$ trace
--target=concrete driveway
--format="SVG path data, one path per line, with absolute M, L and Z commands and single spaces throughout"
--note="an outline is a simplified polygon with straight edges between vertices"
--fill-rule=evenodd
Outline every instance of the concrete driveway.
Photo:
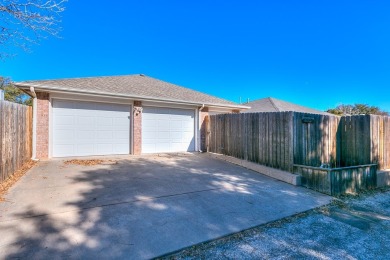
M 202 242 L 217 238 L 323 205 L 329 202 L 331 198 L 304 188 L 292 186 L 240 167 L 202 155 L 192 154 L 175 155 L 107 158 L 103 164 L 92 166 L 66 165 L 63 160 L 42 161 L 25 175 L 9 192 L 5 202 L 0 203 L 0 258 L 94 258 L 115 258 L 140 259 L 151 258 L 165 254 Z

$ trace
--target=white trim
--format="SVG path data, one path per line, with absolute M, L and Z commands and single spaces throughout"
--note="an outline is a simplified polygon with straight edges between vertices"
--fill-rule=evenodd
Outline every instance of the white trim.
M 130 126 L 129 133 L 130 137 L 129 144 L 129 154 L 133 155 L 133 137 L 134 127 L 133 118 L 134 120 L 133 109 L 134 105 L 130 103 L 129 110 L 130 108 L 129 115 L 131 117 L 129 121 L 130 121 Z
M 53 135 L 53 117 L 53 100 L 52 95 L 53 94 L 49 93 L 49 134 L 48 147 L 49 149 L 48 154 L 48 158 L 52 158 L 53 148 L 52 149 L 53 143 L 53 139 L 52 141 Z
M 231 113 L 233 112 L 231 111 L 235 109 L 231 109 L 222 108 L 218 107 L 208 106 L 208 112 L 211 112 L 217 114 L 226 114 Z
M 200 119 L 199 108 L 196 108 L 195 111 L 195 124 L 194 122 L 195 130 L 195 137 L 194 135 L 195 141 L 195 151 L 201 151 L 200 148 Z
M 129 143 L 130 147 L 129 152 L 130 155 L 134 155 L 134 114 L 133 109 L 134 111 L 134 103 L 130 104 L 130 132 L 129 130 L 130 138 Z

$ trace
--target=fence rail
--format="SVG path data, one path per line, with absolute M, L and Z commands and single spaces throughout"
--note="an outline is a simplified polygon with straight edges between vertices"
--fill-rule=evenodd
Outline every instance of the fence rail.
M 32 109 L 31 107 L 14 103 L 5 101 L 0 101 L 0 183 L 7 179 L 27 162 L 31 159 L 32 153 Z

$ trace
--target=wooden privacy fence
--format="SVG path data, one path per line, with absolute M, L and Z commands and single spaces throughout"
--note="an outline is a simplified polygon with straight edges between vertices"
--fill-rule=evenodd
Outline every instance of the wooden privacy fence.
M 293 112 L 282 112 L 280 113 L 252 113 L 232 114 L 214 115 L 210 117 L 209 124 L 209 129 L 210 135 L 208 139 L 208 151 L 227 155 L 257 163 L 267 166 L 288 171 L 292 171 L 293 149 L 293 138 L 292 134 L 293 120 Z
M 294 113 L 294 163 L 297 164 L 317 167 L 323 165 L 327 165 L 330 167 L 345 167 L 375 163 L 379 164 L 381 168 L 386 167 L 378 158 L 384 158 L 381 160 L 385 161 L 384 157 L 390 159 L 389 155 L 383 156 L 386 151 L 383 146 L 384 142 L 383 137 L 384 132 L 382 131 L 381 138 L 377 137 L 381 134 L 374 132 L 379 132 L 376 122 L 388 121 L 388 117 L 380 117 L 369 115 L 345 116 L 341 117 L 325 115 L 317 115 L 298 113 Z M 381 150 L 375 147 L 383 147 Z M 389 136 L 390 127 L 387 131 Z
M 371 149 L 370 160 L 373 162 L 378 164 L 379 169 L 390 169 L 390 117 L 383 116 L 379 116 L 371 115 L 370 118 L 370 123 L 371 133 L 370 140 L 371 144 L 370 145 Z
M 289 163 L 317 167 L 328 164 L 332 167 L 336 167 L 340 166 L 341 156 L 338 152 L 337 148 L 340 141 L 338 137 L 338 128 L 340 121 L 340 117 L 324 115 L 299 113 L 293 113 L 294 120 L 293 121 L 293 131 L 291 134 L 294 140 L 294 159 Z
M 0 101 L 0 183 L 8 178 L 30 160 L 32 155 L 32 109 L 31 107 L 14 103 L 5 101 Z
M 320 170 L 324 173 L 331 172 L 334 176 L 345 176 L 346 182 L 350 181 L 350 175 L 354 183 L 358 183 L 361 178 L 362 169 L 350 166 L 362 166 L 367 172 L 366 165 L 376 164 L 369 169 L 370 174 L 366 174 L 364 178 L 373 178 L 371 173 L 377 169 L 390 169 L 390 117 L 370 115 L 346 116 L 341 117 L 329 115 L 323 115 L 292 112 L 271 112 L 265 113 L 227 114 L 210 116 L 208 131 L 207 151 L 223 154 L 250 161 L 271 167 L 303 175 L 303 167 L 293 167 L 296 165 L 314 167 L 327 170 Z M 374 179 L 365 182 L 357 188 L 372 188 L 371 184 L 367 186 L 366 183 L 372 183 Z M 338 171 L 328 171 L 328 169 L 338 168 Z M 309 175 L 304 178 L 311 178 L 316 175 Z M 344 191 L 336 187 L 332 190 Z M 342 175 L 337 174 L 343 171 Z M 344 173 L 349 171 L 349 175 Z
M 378 164 L 379 169 L 390 169 L 390 117 L 370 115 L 346 116 L 340 117 L 329 115 L 323 115 L 292 112 L 274 112 L 268 113 L 225 114 L 210 116 L 209 125 L 208 151 L 227 155 L 292 172 L 293 164 L 317 167 L 324 166 L 330 168 L 372 164 Z

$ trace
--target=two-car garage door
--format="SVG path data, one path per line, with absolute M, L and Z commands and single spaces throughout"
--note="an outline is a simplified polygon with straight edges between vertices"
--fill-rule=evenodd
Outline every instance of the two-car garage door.
M 100 155 L 125 154 L 130 154 L 130 138 L 131 134 L 130 105 L 77 101 L 54 99 L 52 102 L 52 157 L 58 157 Z M 195 110 L 151 107 L 144 107 L 142 115 L 142 153 L 178 152 L 195 150 Z

